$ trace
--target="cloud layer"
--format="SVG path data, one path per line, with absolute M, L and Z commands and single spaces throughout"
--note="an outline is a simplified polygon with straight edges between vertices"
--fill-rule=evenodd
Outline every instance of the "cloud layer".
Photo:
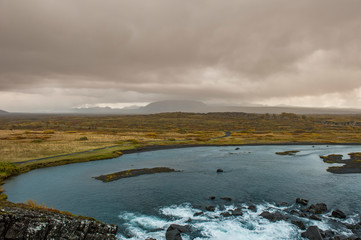
M 85 104 L 146 102 L 165 99 L 193 99 L 213 103 L 242 104 L 246 103 L 285 104 L 316 106 L 358 107 L 361 102 L 361 14 L 361 0 L 306 0 L 300 1 L 278 0 L 230 0 L 226 1 L 210 0 L 153 0 L 149 1 L 137 0 L 61 0 L 1 0 L 0 5 L 0 108 L 19 111 L 64 109 Z

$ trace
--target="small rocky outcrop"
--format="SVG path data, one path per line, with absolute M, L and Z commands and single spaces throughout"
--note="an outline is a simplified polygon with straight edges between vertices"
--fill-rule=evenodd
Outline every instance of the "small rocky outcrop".
M 242 208 L 237 208 L 233 210 L 231 210 L 231 215 L 234 216 L 242 216 L 243 215 Z
M 219 199 L 230 202 L 231 200 L 232 202 L 232 198 L 228 197 L 222 197 Z
M 307 208 L 302 211 L 307 212 L 314 214 L 320 214 L 324 213 L 328 211 L 327 206 L 325 203 L 316 203 L 318 204 L 313 204 Z
M 279 212 L 276 212 L 272 213 L 268 211 L 265 211 L 260 214 L 261 217 L 262 215 L 262 217 L 267 219 L 271 222 L 274 222 L 283 220 L 287 220 L 288 218 L 288 217 Z
M 97 240 L 107 240 L 116 239 L 117 226 L 102 223 L 90 218 L 85 218 L 48 210 L 33 209 L 14 206 L 0 206 L 0 239 L 18 240 L 25 239 L 29 240 L 62 239 Z
M 303 222 L 302 221 L 292 220 L 291 219 L 291 223 L 297 226 L 299 229 L 303 230 L 307 229 L 306 228 Z
M 305 199 L 299 198 L 297 198 L 296 201 L 297 204 L 306 205 L 307 205 L 309 201 Z
M 225 171 L 222 169 L 217 169 L 216 173 L 217 171 L 217 173 L 221 173 Z
M 321 234 L 321 233 L 320 229 L 316 226 L 312 226 L 308 227 L 306 231 L 301 234 L 302 237 L 312 240 L 322 240 L 323 238 Z
M 207 206 L 204 208 L 208 211 L 215 211 L 215 206 L 211 205 Z
M 344 219 L 346 218 L 346 214 L 340 210 L 338 209 L 337 209 L 333 211 L 332 212 L 331 216 L 337 218 Z
M 249 210 L 253 212 L 257 212 L 257 207 L 256 206 L 252 204 L 253 205 L 249 205 L 248 208 Z
M 182 240 L 181 233 L 189 233 L 190 231 L 190 227 L 187 225 L 182 226 L 182 225 L 175 224 L 171 224 L 168 228 L 166 232 L 166 240 Z

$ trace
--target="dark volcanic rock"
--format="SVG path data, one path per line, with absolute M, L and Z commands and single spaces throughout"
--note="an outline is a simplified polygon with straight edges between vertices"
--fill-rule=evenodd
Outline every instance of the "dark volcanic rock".
M 220 173 L 224 172 L 223 169 L 216 169 L 218 170 L 215 172 Z
M 282 220 L 287 220 L 288 218 L 288 217 L 284 215 L 279 212 L 275 212 L 273 213 L 266 211 L 265 211 L 260 214 L 260 216 L 262 216 L 264 218 L 268 219 L 269 221 L 274 222 Z
M 257 207 L 254 205 L 250 205 L 249 204 L 248 209 L 254 212 L 257 212 Z
M 222 211 L 221 216 L 225 217 L 229 217 L 233 215 L 229 212 L 223 212 Z
M 292 220 L 291 223 L 295 225 L 301 229 L 301 230 L 305 230 L 306 228 L 303 222 L 301 221 Z
M 314 214 L 313 214 L 309 216 L 309 220 L 310 219 L 318 221 L 321 221 L 321 218 L 317 216 Z
M 205 209 L 208 211 L 215 211 L 215 206 L 209 205 L 210 206 L 206 206 Z
M 70 215 L 66 215 L 55 211 L 35 209 L 30 209 L 19 207 L 2 206 L 0 210 L 0 239 L 29 239 L 33 240 L 58 239 L 102 240 L 109 239 L 116 239 L 117 227 L 118 226 L 105 224 L 92 219 L 82 218 Z
M 234 216 L 242 216 L 243 215 L 242 208 L 237 208 L 233 210 L 232 209 L 231 214 Z
M 305 199 L 299 198 L 297 198 L 296 201 L 296 203 L 304 205 L 307 205 L 309 201 Z
M 203 214 L 203 212 L 197 212 L 193 214 L 194 217 L 199 216 Z
M 210 196 L 209 199 L 211 200 L 215 200 L 216 197 L 214 196 Z
M 346 217 L 345 212 L 344 214 L 341 210 L 337 209 L 333 211 L 331 215 L 332 215 L 332 217 L 343 219 L 347 218 Z
M 327 212 L 328 208 L 327 210 L 327 205 L 324 203 L 316 203 L 318 204 L 313 204 L 307 208 L 302 211 L 309 212 L 315 214 L 321 214 Z
M 232 198 L 228 197 L 221 197 L 220 199 L 227 201 L 232 201 Z
M 301 234 L 302 237 L 312 240 L 321 240 L 323 239 L 321 233 L 320 229 L 316 226 L 311 226 L 309 227 L 308 227 L 306 231 Z
M 187 225 L 184 226 L 175 224 L 171 224 L 167 230 L 166 233 L 166 240 L 182 240 L 181 233 L 189 233 L 190 231 L 190 227 Z

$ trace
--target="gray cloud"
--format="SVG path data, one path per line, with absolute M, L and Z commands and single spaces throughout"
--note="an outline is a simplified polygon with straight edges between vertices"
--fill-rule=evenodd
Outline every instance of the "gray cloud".
M 278 0 L 231 0 L 227 1 L 207 0 L 192 1 L 154 0 L 150 1 L 132 0 L 76 0 L 51 1 L 47 0 L 0 0 L 0 108 L 22 110 L 21 105 L 34 104 L 24 109 L 39 109 L 64 108 L 89 103 L 120 102 L 141 102 L 177 98 L 190 98 L 211 102 L 223 102 L 237 104 L 248 102 L 253 103 L 275 104 L 287 102 L 302 105 L 313 98 L 316 106 L 329 105 L 327 94 L 337 97 L 342 106 L 357 106 L 361 97 L 358 90 L 361 86 L 361 44 L 361 16 L 359 12 L 361 5 L 360 0 L 306 0 L 300 1 Z M 18 96 L 18 107 L 11 103 L 11 96 Z M 47 91 L 54 88 L 56 93 Z

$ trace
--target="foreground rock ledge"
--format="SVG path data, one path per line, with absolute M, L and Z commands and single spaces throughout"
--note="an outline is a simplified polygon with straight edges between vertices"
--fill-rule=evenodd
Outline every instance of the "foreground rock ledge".
M 17 207 L 14 203 L 11 207 L 9 203 L 5 205 L 1 204 L 0 207 L 0 239 L 9 239 L 13 240 L 18 239 L 41 240 L 50 239 L 63 239 L 96 240 L 103 240 L 107 239 L 112 240 L 116 240 L 117 226 L 113 225 L 105 224 L 89 218 L 69 215 L 46 210 Z
M 150 174 L 160 173 L 169 172 L 178 172 L 174 169 L 173 169 L 165 167 L 154 167 L 156 168 L 152 168 L 132 169 L 109 174 L 105 175 L 101 175 L 93 178 L 100 180 L 104 182 L 109 182 L 123 178 L 133 177 L 141 175 Z

